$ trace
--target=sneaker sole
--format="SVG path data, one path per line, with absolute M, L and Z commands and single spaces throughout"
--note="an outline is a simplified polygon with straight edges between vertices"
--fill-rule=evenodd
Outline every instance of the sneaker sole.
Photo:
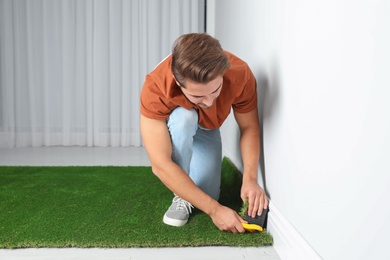
M 180 220 L 169 218 L 168 216 L 164 215 L 163 220 L 164 223 L 168 225 L 173 226 L 179 227 L 184 225 L 188 222 L 188 218 L 187 220 Z

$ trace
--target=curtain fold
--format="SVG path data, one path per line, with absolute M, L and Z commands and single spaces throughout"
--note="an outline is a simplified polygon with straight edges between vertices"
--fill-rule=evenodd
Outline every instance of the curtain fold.
M 0 0 L 0 147 L 53 146 L 61 145 L 66 146 L 141 146 L 141 139 L 139 127 L 139 95 L 145 75 L 170 53 L 173 41 L 184 32 L 203 32 L 204 0 L 83 0 Z

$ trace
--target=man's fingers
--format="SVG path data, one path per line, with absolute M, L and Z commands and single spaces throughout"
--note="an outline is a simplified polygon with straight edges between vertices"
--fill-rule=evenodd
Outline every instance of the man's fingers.
M 245 229 L 243 227 L 241 223 L 242 223 L 241 221 L 239 224 L 234 227 L 235 232 L 233 233 L 245 233 Z M 247 223 L 246 221 L 242 221 L 245 223 Z
M 245 199 L 248 201 L 248 206 L 247 213 L 250 217 L 251 216 L 253 209 L 253 204 L 252 199 L 248 197 L 248 198 Z
M 262 211 L 267 209 L 268 207 L 268 200 L 265 194 L 260 194 L 262 195 L 255 196 L 252 198 L 248 198 L 248 205 L 249 203 L 248 210 L 248 215 L 252 217 L 252 218 L 256 217 L 256 215 L 260 216 L 262 213 Z
M 243 228 L 242 223 L 247 223 L 247 221 L 246 221 L 239 216 L 236 211 L 233 210 L 224 206 L 220 207 L 213 215 L 210 215 L 214 223 L 218 228 L 219 230 L 233 233 L 237 234 L 238 233 L 244 233 L 245 229 Z
M 245 233 L 245 230 L 241 224 L 240 224 L 238 228 L 237 229 L 238 233 Z
M 261 201 L 260 199 L 261 203 L 260 202 L 258 210 L 257 215 L 260 216 L 262 214 L 263 210 L 267 210 L 268 208 L 268 200 L 265 194 L 261 197 Z
M 258 213 L 258 211 L 262 210 L 261 207 L 262 202 L 260 197 L 258 196 L 256 196 L 254 207 L 252 215 L 253 218 L 255 218 L 257 213 Z
M 241 223 L 246 223 L 248 222 L 243 219 L 237 214 L 236 213 L 236 217 L 237 221 L 235 222 L 234 231 L 232 232 L 237 233 L 244 233 L 245 231 L 245 229 L 243 227 Z
M 253 196 L 248 198 L 248 215 L 252 217 L 253 218 L 255 218 L 257 214 L 261 214 L 261 213 L 263 209 L 263 203 L 260 196 L 259 195 L 255 195 Z

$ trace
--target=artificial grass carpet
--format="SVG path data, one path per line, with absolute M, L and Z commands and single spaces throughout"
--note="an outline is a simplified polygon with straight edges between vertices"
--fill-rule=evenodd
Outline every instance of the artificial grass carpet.
M 247 247 L 268 245 L 272 244 L 272 237 L 267 232 L 257 233 L 233 234 L 219 231 L 207 214 L 197 210 L 191 216 L 188 223 L 182 227 L 172 227 L 162 223 L 162 217 L 171 203 L 173 195 L 153 174 L 150 167 L 20 167 L 2 166 L 0 170 L 0 248 L 63 247 L 113 247 L 117 248 L 136 247 L 171 247 L 194 246 L 243 246 Z M 238 211 L 242 203 L 239 197 L 241 182 L 241 175 L 226 157 L 223 161 L 221 194 L 220 203 Z

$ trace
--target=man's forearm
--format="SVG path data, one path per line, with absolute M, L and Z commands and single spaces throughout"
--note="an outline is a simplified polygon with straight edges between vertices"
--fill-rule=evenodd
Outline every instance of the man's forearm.
M 243 181 L 257 181 L 258 167 L 259 160 L 260 156 L 260 131 L 255 128 L 252 129 L 248 129 L 244 130 L 241 134 L 240 143 L 241 152 L 243 163 L 244 168 L 243 175 Z

